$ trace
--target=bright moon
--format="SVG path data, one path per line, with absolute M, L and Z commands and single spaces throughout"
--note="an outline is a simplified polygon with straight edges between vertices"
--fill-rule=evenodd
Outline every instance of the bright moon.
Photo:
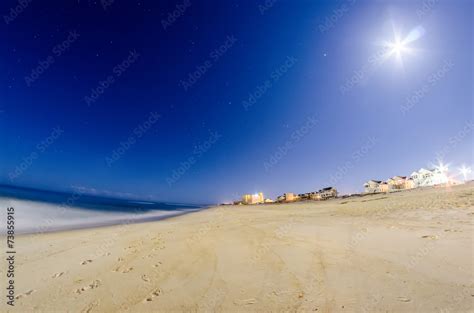
M 418 26 L 413 29 L 402 39 L 399 32 L 394 29 L 394 35 L 393 33 L 394 39 L 391 41 L 385 41 L 384 45 L 388 50 L 385 56 L 387 59 L 391 57 L 395 57 L 399 64 L 403 65 L 403 60 L 402 56 L 407 53 L 411 53 L 415 50 L 411 48 L 410 49 L 409 44 L 421 38 L 425 34 L 425 30 L 422 26 Z
M 393 43 L 390 45 L 392 49 L 391 54 L 395 54 L 398 56 L 396 57 L 401 57 L 402 52 L 403 52 L 407 49 L 404 43 L 397 40 L 397 41 Z
M 398 42 L 394 44 L 394 52 L 398 54 L 399 54 L 403 51 L 405 47 L 403 43 L 402 42 Z

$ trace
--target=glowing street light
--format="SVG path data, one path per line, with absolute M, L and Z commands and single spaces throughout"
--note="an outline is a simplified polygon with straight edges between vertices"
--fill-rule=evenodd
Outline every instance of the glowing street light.
M 442 173 L 444 173 L 448 172 L 448 165 L 446 165 L 441 162 L 440 162 L 438 166 L 436 166 L 437 170 L 438 170 Z
M 461 176 L 462 174 L 465 182 L 467 178 L 467 177 L 472 171 L 473 170 L 469 167 L 467 167 L 464 165 L 459 169 Z

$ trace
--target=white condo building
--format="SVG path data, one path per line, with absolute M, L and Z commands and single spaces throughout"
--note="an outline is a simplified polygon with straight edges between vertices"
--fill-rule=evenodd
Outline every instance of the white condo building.
M 413 181 L 415 187 L 431 186 L 440 184 L 444 184 L 450 182 L 446 174 L 437 168 L 429 170 L 422 168 L 418 171 L 416 171 L 411 174 L 410 177 Z

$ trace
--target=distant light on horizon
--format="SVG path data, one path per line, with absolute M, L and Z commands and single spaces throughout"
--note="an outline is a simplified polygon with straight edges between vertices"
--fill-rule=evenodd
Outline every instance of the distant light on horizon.
M 442 162 L 438 162 L 440 163 L 436 166 L 436 170 L 437 168 L 441 173 L 445 173 L 448 172 L 449 168 L 449 165 L 447 164 L 443 164 Z
M 463 175 L 464 180 L 466 180 L 468 175 L 472 173 L 472 171 L 471 167 L 467 167 L 464 165 L 463 164 L 461 168 L 459 168 L 459 171 L 462 176 Z

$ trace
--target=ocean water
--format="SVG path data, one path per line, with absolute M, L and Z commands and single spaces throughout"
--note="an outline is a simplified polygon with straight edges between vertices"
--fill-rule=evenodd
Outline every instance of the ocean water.
M 15 233 L 39 233 L 72 229 L 121 224 L 125 224 L 158 220 L 201 210 L 205 206 L 167 203 L 161 202 L 133 200 L 104 197 L 75 192 L 68 193 L 2 185 L 0 185 L 0 207 L 2 211 L 0 229 L 0 234 L 6 234 L 6 222 L 7 208 L 12 206 L 15 210 Z

